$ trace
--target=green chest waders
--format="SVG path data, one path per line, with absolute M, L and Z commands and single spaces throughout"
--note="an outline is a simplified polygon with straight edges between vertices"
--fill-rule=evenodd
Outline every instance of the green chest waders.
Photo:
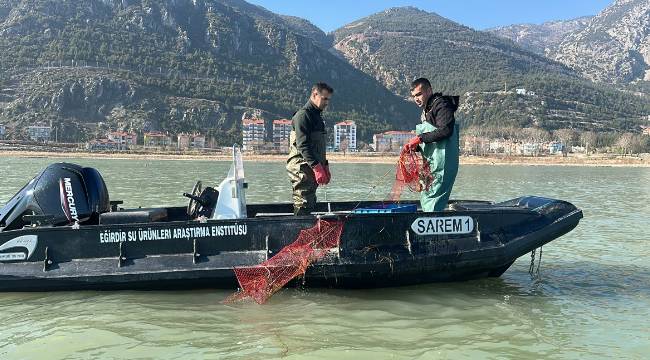
M 292 185 L 293 193 L 294 213 L 300 215 L 308 214 L 314 207 L 317 201 L 316 196 L 317 185 L 313 171 L 310 166 L 306 163 L 296 146 L 296 136 L 294 131 L 290 132 L 290 152 L 286 167 Z M 326 164 L 326 136 L 324 132 L 312 132 L 309 137 L 310 141 L 310 148 L 315 158 L 319 163 Z
M 459 132 L 458 125 L 455 125 L 453 133 L 449 138 L 436 142 L 426 144 L 422 142 L 419 146 L 424 160 L 428 162 L 433 179 L 433 183 L 429 190 L 422 191 L 421 196 L 421 206 L 424 212 L 443 211 L 447 204 L 458 172 L 459 164 Z M 416 134 L 419 135 L 423 133 L 434 131 L 436 127 L 426 121 L 416 126 Z

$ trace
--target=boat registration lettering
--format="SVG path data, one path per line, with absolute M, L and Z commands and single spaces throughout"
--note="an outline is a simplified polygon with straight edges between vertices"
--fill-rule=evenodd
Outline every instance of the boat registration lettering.
M 474 229 L 474 221 L 472 217 L 468 216 L 454 216 L 450 217 L 430 217 L 418 218 L 412 223 L 411 228 L 417 235 L 436 235 L 459 234 L 466 234 L 471 233 Z
M 244 236 L 248 233 L 247 224 L 235 224 L 233 225 L 203 226 L 197 226 L 177 228 L 163 228 L 154 229 L 150 228 L 125 231 L 117 231 L 105 230 L 99 233 L 99 239 L 100 243 L 115 243 L 133 241 L 144 241 L 159 240 L 182 239 L 216 237 L 235 236 Z

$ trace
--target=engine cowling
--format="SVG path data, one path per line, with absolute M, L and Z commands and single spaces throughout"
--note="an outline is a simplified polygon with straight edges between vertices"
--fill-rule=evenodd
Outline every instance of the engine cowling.
M 56 163 L 48 166 L 35 177 L 16 194 L 10 200 L 0 211 L 0 231 L 7 231 L 21 228 L 30 223 L 23 220 L 24 215 L 34 215 L 47 218 L 46 223 L 55 226 L 59 226 L 92 221 L 101 213 L 110 211 L 110 204 L 108 192 L 103 178 L 96 169 L 69 163 Z

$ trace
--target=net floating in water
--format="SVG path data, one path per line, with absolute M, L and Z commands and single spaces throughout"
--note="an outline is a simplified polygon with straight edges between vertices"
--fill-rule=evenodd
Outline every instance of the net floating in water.
M 395 202 L 399 201 L 404 188 L 408 188 L 414 192 L 419 192 L 429 190 L 435 180 L 431 174 L 429 165 L 418 152 L 410 151 L 402 151 L 398 162 L 396 166 L 396 178 L 389 196 L 389 201 Z
M 307 229 L 301 230 L 296 240 L 285 247 L 275 255 L 261 264 L 249 267 L 235 267 L 234 271 L 240 286 L 240 290 L 225 300 L 226 303 L 242 300 L 246 298 L 252 299 L 259 304 L 265 303 L 272 295 L 283 287 L 291 280 L 304 274 L 310 264 L 323 258 L 331 248 L 339 247 L 344 221 L 328 221 L 319 219 L 314 227 Z

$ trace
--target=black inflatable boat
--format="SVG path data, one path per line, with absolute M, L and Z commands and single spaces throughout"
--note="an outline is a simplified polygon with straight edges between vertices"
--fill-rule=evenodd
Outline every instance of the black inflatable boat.
M 0 210 L 0 291 L 28 291 L 90 289 L 159 289 L 204 287 L 237 288 L 233 267 L 253 266 L 264 261 L 295 240 L 300 230 L 313 227 L 318 219 L 336 219 L 346 222 L 338 246 L 327 250 L 327 255 L 309 267 L 303 281 L 306 286 L 353 287 L 379 287 L 441 281 L 456 281 L 484 277 L 499 277 L 516 259 L 572 230 L 582 217 L 582 212 L 569 202 L 540 197 L 528 196 L 497 203 L 482 201 L 452 201 L 446 211 L 424 214 L 414 201 L 389 206 L 378 202 L 343 202 L 321 203 L 311 216 L 293 217 L 291 204 L 245 204 L 245 186 L 240 152 L 236 151 L 229 175 L 217 188 L 195 185 L 187 207 L 119 209 L 120 201 L 111 201 L 101 175 L 94 169 L 66 163 L 52 164 L 35 177 Z

